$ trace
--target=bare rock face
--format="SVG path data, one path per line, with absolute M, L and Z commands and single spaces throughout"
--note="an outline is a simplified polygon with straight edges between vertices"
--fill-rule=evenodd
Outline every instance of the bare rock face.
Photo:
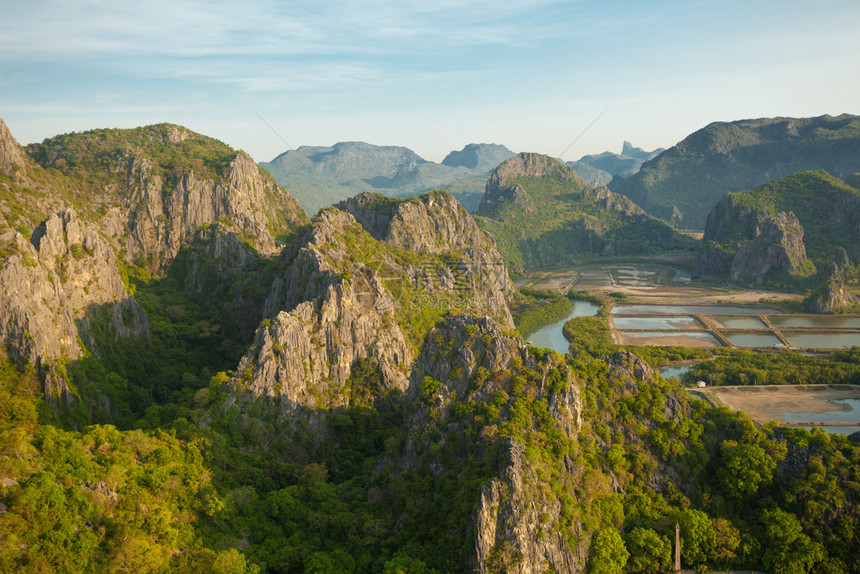
M 402 202 L 364 195 L 319 212 L 294 253 L 285 255 L 289 263 L 272 285 L 265 307 L 269 317 L 257 330 L 254 345 L 243 358 L 229 386 L 241 402 L 263 401 L 273 406 L 283 420 L 289 420 L 302 409 L 343 407 L 350 404 L 349 380 L 356 360 L 369 359 L 379 366 L 383 390 L 412 391 L 415 358 L 425 334 L 420 327 L 428 328 L 447 313 L 468 313 L 476 321 L 492 321 L 495 331 L 514 326 L 505 298 L 513 289 L 504 264 L 492 259 L 492 242 L 475 224 L 473 220 L 449 194 L 436 192 Z M 424 365 L 422 372 L 444 367 Z
M 104 219 L 107 233 L 118 241 L 118 247 L 125 248 L 127 262 L 146 261 L 152 269 L 162 268 L 174 258 L 184 242 L 192 238 L 201 227 L 226 219 L 238 228 L 260 254 L 273 255 L 279 250 L 270 231 L 272 214 L 276 209 L 286 217 L 288 226 L 296 226 L 306 220 L 295 199 L 288 195 L 272 180 L 263 176 L 259 168 L 246 153 L 238 152 L 230 165 L 230 172 L 222 179 L 200 178 L 192 171 L 184 172 L 167 181 L 157 174 L 149 160 L 141 155 L 128 155 L 116 168 L 125 174 L 125 183 L 128 206 L 111 210 Z
M 731 283 L 741 283 L 751 281 L 769 274 L 780 274 L 794 276 L 808 276 L 814 272 L 814 266 L 807 256 L 803 240 L 804 230 L 796 216 L 791 212 L 780 212 L 773 214 L 754 212 L 742 205 L 732 195 L 726 195 L 709 215 L 702 248 L 697 254 L 694 274 L 698 276 L 727 274 Z
M 396 248 L 423 255 L 457 254 L 459 261 L 453 263 L 446 269 L 437 269 L 441 273 L 447 273 L 454 288 L 472 290 L 476 310 L 484 309 L 489 315 L 502 318 L 505 326 L 513 326 L 506 300 L 515 290 L 493 239 L 481 229 L 453 196 L 443 191 L 435 191 L 398 203 L 372 194 L 363 194 L 341 203 L 338 207 L 352 214 L 371 236 Z
M 282 311 L 258 330 L 252 349 L 243 358 L 238 367 L 238 374 L 231 383 L 239 392 L 255 397 L 277 398 L 285 417 L 301 407 L 326 408 L 349 405 L 350 392 L 345 386 L 355 361 L 360 358 L 374 358 L 378 361 L 386 389 L 407 389 L 406 373 L 414 360 L 405 337 L 393 320 L 393 300 L 381 284 L 367 285 L 373 292 L 364 291 L 360 296 L 350 284 L 339 283 L 330 286 L 318 301 L 306 301 L 288 313 Z
M 0 173 L 12 176 L 15 170 L 23 170 L 26 164 L 23 153 L 17 141 L 11 133 L 4 121 L 0 117 Z
M 36 228 L 30 243 L 15 230 L 6 230 L 0 237 L 3 247 L 3 263 L 0 272 L 0 316 L 7 318 L 0 327 L 0 335 L 10 358 L 30 362 L 42 371 L 48 400 L 61 399 L 68 404 L 72 398 L 62 375 L 49 365 L 60 359 L 77 359 L 85 352 L 81 342 L 87 342 L 91 351 L 98 352 L 90 335 L 90 319 L 87 314 L 94 308 L 106 308 L 111 326 L 119 337 L 149 337 L 149 328 L 145 313 L 126 290 L 113 251 L 104 239 L 70 209 L 51 216 Z
M 836 262 L 831 262 L 829 269 L 828 278 L 823 286 L 816 291 L 811 297 L 807 303 L 808 308 L 811 312 L 819 314 L 825 314 L 843 311 L 850 307 L 853 301 L 850 291 L 846 290 L 844 282 L 844 276 Z
M 587 544 L 580 544 L 572 549 L 559 530 L 547 528 L 547 521 L 557 518 L 562 506 L 556 498 L 538 496 L 536 500 L 534 494 L 541 479 L 524 457 L 524 445 L 508 440 L 501 448 L 501 455 L 505 461 L 502 473 L 482 489 L 479 507 L 474 520 L 477 533 L 475 552 L 472 559 L 472 571 L 482 574 L 501 571 L 518 574 L 541 574 L 548 571 L 575 573 L 585 571 Z

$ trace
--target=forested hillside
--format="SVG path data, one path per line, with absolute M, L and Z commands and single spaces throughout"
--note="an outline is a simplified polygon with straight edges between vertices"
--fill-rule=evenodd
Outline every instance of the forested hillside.
M 460 151 L 451 152 L 440 164 L 423 159 L 410 149 L 397 146 L 380 146 L 359 142 L 341 142 L 331 146 L 304 146 L 285 152 L 269 162 L 264 162 L 260 165 L 275 177 L 281 185 L 290 191 L 308 213 L 315 214 L 320 209 L 364 192 L 374 192 L 393 197 L 408 197 L 439 188 L 447 189 L 471 212 L 477 207 L 489 172 L 497 165 L 515 154 L 503 146 L 494 144 L 470 144 Z
M 856 283 L 855 263 L 860 256 L 860 191 L 824 172 L 801 172 L 767 183 L 753 190 L 726 194 L 709 216 L 701 248 L 697 254 L 695 273 L 723 278 L 735 283 L 778 286 L 796 289 L 813 290 L 822 286 L 811 295 L 810 306 L 814 312 L 846 311 L 854 305 L 853 297 L 846 288 L 846 283 Z
M 476 215 L 481 226 L 495 237 L 507 264 L 517 271 L 575 262 L 578 258 L 605 255 L 639 255 L 674 249 L 693 249 L 694 241 L 678 234 L 664 223 L 646 214 L 627 199 L 604 188 L 594 189 L 583 182 L 571 168 L 547 156 L 523 153 L 502 163 L 492 174 Z
M 860 171 L 860 117 L 844 114 L 839 116 L 824 116 L 813 118 L 767 118 L 713 123 L 695 132 L 653 160 L 643 165 L 640 171 L 615 189 L 651 214 L 670 222 L 678 228 L 704 230 L 708 214 L 726 192 L 738 192 L 755 188 L 769 181 L 805 171 L 823 170 L 838 178 L 844 178 Z

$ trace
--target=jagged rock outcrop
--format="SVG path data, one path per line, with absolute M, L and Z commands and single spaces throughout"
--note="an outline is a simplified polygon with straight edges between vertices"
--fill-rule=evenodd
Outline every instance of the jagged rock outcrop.
M 499 403 L 497 397 L 521 393 L 536 401 L 545 401 L 548 415 L 566 437 L 575 438 L 581 429 L 582 398 L 580 389 L 560 355 L 533 356 L 520 338 L 506 333 L 495 320 L 456 314 L 431 329 L 413 368 L 407 398 L 412 407 L 407 418 L 408 434 L 403 448 L 402 467 L 410 469 L 418 466 L 427 447 L 427 436 L 436 436 L 441 444 L 454 439 L 446 433 L 456 433 L 462 424 L 459 412 L 469 412 L 475 405 Z M 584 568 L 587 544 L 571 545 L 556 526 L 562 513 L 562 502 L 542 486 L 540 474 L 547 471 L 543 464 L 524 456 L 525 446 L 516 440 L 504 439 L 498 446 L 500 472 L 478 491 L 478 507 L 470 518 L 477 537 L 468 567 L 475 572 L 505 571 L 527 574 L 544 572 L 551 568 L 558 572 L 581 572 Z M 430 469 L 437 477 L 448 472 L 443 462 L 431 462 Z
M 118 237 L 120 246 L 125 249 L 127 262 L 144 260 L 154 269 L 161 269 L 174 258 L 184 242 L 192 238 L 200 227 L 225 219 L 235 226 L 260 254 L 273 255 L 279 250 L 269 229 L 276 213 L 284 214 L 288 228 L 298 226 L 304 221 L 304 215 L 295 200 L 268 178 L 264 177 L 259 168 L 247 154 L 239 151 L 230 163 L 227 175 L 221 179 L 203 178 L 191 171 L 166 179 L 154 171 L 152 163 L 144 156 L 135 155 L 127 158 L 116 169 L 124 170 L 126 194 L 129 198 L 125 207 L 112 209 L 105 218 L 108 235 Z
M 0 163 L 4 173 L 16 172 L 15 188 L 2 199 L 3 268 L 0 283 L 1 336 L 11 359 L 30 361 L 39 367 L 49 397 L 67 395 L 63 371 L 52 367 L 57 360 L 74 360 L 88 353 L 100 354 L 97 330 L 101 337 L 149 337 L 147 316 L 127 290 L 117 258 L 162 275 L 185 246 L 197 259 L 187 261 L 186 288 L 216 295 L 241 274 L 253 269 L 261 255 L 275 255 L 279 249 L 276 242 L 308 221 L 297 202 L 256 165 L 248 155 L 178 126 L 166 124 L 130 130 L 103 130 L 60 136 L 21 149 L 0 121 Z M 251 334 L 259 323 L 262 301 L 248 299 L 249 289 L 236 289 L 232 306 L 239 329 Z M 256 291 L 265 294 L 267 286 L 257 285 Z
M 4 121 L 0 117 L 0 173 L 11 175 L 18 170 L 23 170 L 26 164 L 23 153 L 19 144 L 10 131 Z
M 350 391 L 345 386 L 355 361 L 360 358 L 375 358 L 383 375 L 384 388 L 406 390 L 408 370 L 413 360 L 409 344 L 393 318 L 394 301 L 380 282 L 364 284 L 360 295 L 352 284 L 341 283 L 330 286 L 320 300 L 303 302 L 289 313 L 282 311 L 258 330 L 252 349 L 244 356 L 237 369 L 238 373 L 232 384 L 239 392 L 254 397 L 278 398 L 282 414 L 286 417 L 300 407 L 325 408 L 349 405 Z
M 461 261 L 438 271 L 447 274 L 457 289 L 475 289 L 473 296 L 480 300 L 475 308 L 484 308 L 491 316 L 502 317 L 506 326 L 513 326 L 506 300 L 515 290 L 492 237 L 482 230 L 453 196 L 443 191 L 436 191 L 404 201 L 386 199 L 376 194 L 362 194 L 339 204 L 339 208 L 352 214 L 371 236 L 396 248 L 419 254 L 436 255 L 455 252 Z
M 694 271 L 695 276 L 727 274 L 731 283 L 744 283 L 769 275 L 808 276 L 814 272 L 814 266 L 807 256 L 803 239 L 804 230 L 794 213 L 781 211 L 773 214 L 754 210 L 740 201 L 732 194 L 727 194 L 714 209 L 709 216 L 702 247 L 697 255 Z
M 74 210 L 69 209 L 50 217 L 37 227 L 30 241 L 26 241 L 17 230 L 6 230 L 0 237 L 3 247 L 3 262 L 0 271 L 0 316 L 5 318 L 0 327 L 0 335 L 10 359 L 28 361 L 39 368 L 44 380 L 47 396 L 53 407 L 58 399 L 68 405 L 71 401 L 70 392 L 62 374 L 50 365 L 59 359 L 78 359 L 88 350 L 95 353 L 100 352 L 92 336 L 93 321 L 106 320 L 118 337 L 146 338 L 150 334 L 146 314 L 128 292 L 123 281 L 112 249 L 99 233 L 80 219 Z M 96 309 L 105 309 L 107 314 L 95 319 L 92 315 Z
M 562 507 L 557 499 L 545 497 L 534 498 L 533 494 L 541 480 L 534 468 L 526 461 L 524 454 L 525 446 L 515 441 L 509 440 L 500 447 L 504 467 L 499 476 L 482 489 L 474 523 L 477 535 L 474 554 L 470 565 L 473 571 L 481 574 L 502 571 L 514 574 L 540 574 L 549 571 L 574 573 L 585 571 L 588 544 L 581 543 L 572 548 L 559 530 L 546 527 L 547 518 L 556 519 Z
M 363 195 L 318 214 L 293 255 L 285 273 L 274 281 L 265 306 L 271 317 L 257 332 L 253 348 L 244 356 L 230 385 L 243 400 L 265 399 L 279 403 L 281 414 L 287 418 L 299 407 L 333 407 L 349 405 L 348 380 L 357 359 L 372 359 L 377 363 L 385 389 L 407 390 L 417 348 L 425 333 L 416 331 L 416 326 L 452 311 L 494 317 L 509 329 L 514 326 L 505 298 L 513 289 L 504 264 L 492 259 L 492 242 L 448 193 L 436 192 L 405 201 Z
M 828 269 L 827 278 L 824 284 L 810 296 L 807 302 L 807 307 L 812 313 L 823 314 L 834 313 L 846 310 L 851 307 L 854 299 L 850 293 L 845 287 L 844 277 L 839 265 L 835 262 L 831 262 Z
M 58 136 L 27 147 L 28 159 L 39 167 L 52 169 L 68 178 L 62 186 L 87 191 L 74 194 L 76 208 L 83 218 L 97 223 L 103 234 L 126 263 L 141 266 L 156 274 L 163 273 L 185 242 L 191 241 L 200 228 L 219 221 L 233 226 L 259 254 L 272 255 L 277 253 L 279 240 L 308 221 L 295 199 L 285 191 L 244 152 L 233 150 L 222 143 L 172 124 L 160 124 L 128 130 L 99 130 Z M 39 170 L 30 186 L 50 189 L 55 184 Z

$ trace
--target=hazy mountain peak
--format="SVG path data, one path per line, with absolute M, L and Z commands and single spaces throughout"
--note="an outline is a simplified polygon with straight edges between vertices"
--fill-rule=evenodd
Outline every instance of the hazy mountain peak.
M 621 156 L 629 157 L 646 161 L 651 159 L 663 152 L 666 148 L 658 148 L 652 151 L 647 151 L 641 148 L 634 146 L 628 141 L 624 141 L 622 149 Z
M 442 165 L 453 167 L 465 167 L 469 169 L 490 171 L 502 162 L 516 154 L 505 146 L 497 144 L 473 143 L 465 146 L 462 150 L 450 152 L 442 161 Z

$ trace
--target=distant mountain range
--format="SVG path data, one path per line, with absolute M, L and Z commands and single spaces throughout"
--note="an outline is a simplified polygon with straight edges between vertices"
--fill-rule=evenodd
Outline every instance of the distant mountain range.
M 617 186 L 622 181 L 630 177 L 639 171 L 643 163 L 656 157 L 666 149 L 660 148 L 650 152 L 634 146 L 626 140 L 623 144 L 621 155 L 608 151 L 600 154 L 583 156 L 579 161 L 566 162 L 585 182 L 594 187 L 607 186 L 611 189 Z
M 440 164 L 425 160 L 408 148 L 397 146 L 378 146 L 362 142 L 341 142 L 329 147 L 305 146 L 283 153 L 270 162 L 259 164 L 297 199 L 306 212 L 313 214 L 323 207 L 334 204 L 363 192 L 377 192 L 394 197 L 409 197 L 437 188 L 443 188 L 450 192 L 470 211 L 474 211 L 483 193 L 489 172 L 500 163 L 515 154 L 507 148 L 496 144 L 470 144 L 460 151 L 453 151 Z
M 860 171 L 860 117 L 844 114 L 836 117 L 826 115 L 814 118 L 787 118 L 783 117 L 712 123 L 687 137 L 679 143 L 642 166 L 640 171 L 614 188 L 651 214 L 664 219 L 677 226 L 689 229 L 704 229 L 708 214 L 726 192 L 750 190 L 769 181 L 803 171 L 822 170 L 842 179 Z

